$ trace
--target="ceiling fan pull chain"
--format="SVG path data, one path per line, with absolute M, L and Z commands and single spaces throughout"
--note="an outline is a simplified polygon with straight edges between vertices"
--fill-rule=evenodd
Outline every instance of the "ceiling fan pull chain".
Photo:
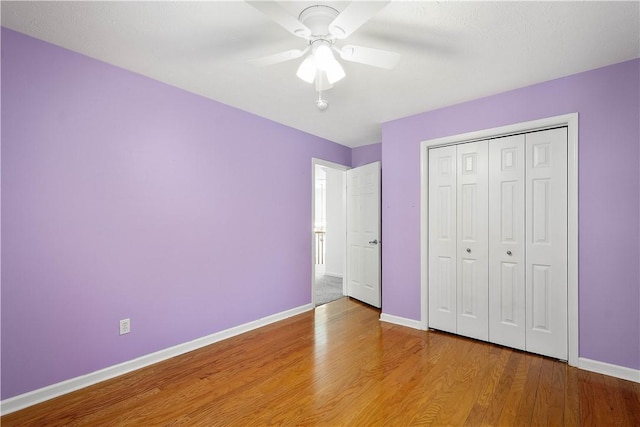
M 326 110 L 328 107 L 328 102 L 322 98 L 322 92 L 320 89 L 318 92 L 318 98 L 316 102 L 316 105 L 319 110 L 322 111 Z

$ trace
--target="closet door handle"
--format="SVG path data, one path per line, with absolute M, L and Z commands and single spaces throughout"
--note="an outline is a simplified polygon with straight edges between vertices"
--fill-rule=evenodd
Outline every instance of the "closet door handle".
M 509 250 L 506 252 L 508 256 L 511 256 L 512 254 L 513 253 Z
M 466 251 L 467 253 L 471 253 L 471 249 L 469 248 L 467 248 Z

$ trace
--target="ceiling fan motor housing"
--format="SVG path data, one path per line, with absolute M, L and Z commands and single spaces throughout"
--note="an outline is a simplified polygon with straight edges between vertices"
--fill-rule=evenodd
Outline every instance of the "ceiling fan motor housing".
M 329 24 L 331 24 L 339 14 L 337 10 L 331 7 L 323 5 L 315 5 L 306 8 L 301 12 L 298 19 L 311 30 L 311 40 L 318 39 L 332 40 L 332 37 L 329 32 Z

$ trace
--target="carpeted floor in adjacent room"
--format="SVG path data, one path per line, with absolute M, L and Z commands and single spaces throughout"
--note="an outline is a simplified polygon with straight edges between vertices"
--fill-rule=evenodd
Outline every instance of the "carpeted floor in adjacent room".
M 317 277 L 316 276 L 315 291 L 315 301 L 316 305 L 321 305 L 341 298 L 344 296 L 342 292 L 343 287 L 342 282 L 342 278 L 328 275 L 322 275 Z

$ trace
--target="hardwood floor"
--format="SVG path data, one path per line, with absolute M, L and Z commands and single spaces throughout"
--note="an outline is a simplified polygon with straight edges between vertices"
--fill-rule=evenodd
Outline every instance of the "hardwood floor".
M 588 425 L 598 426 L 619 425 L 640 426 L 640 384 L 579 370 L 558 361 L 444 333 L 419 331 L 378 321 L 379 311 L 345 297 L 306 313 L 8 415 L 1 418 L 2 426 L 56 426 L 60 425 L 127 426 L 189 425 L 196 426 L 308 425 L 347 426 L 480 425 L 523 426 L 532 425 L 567 426 Z

